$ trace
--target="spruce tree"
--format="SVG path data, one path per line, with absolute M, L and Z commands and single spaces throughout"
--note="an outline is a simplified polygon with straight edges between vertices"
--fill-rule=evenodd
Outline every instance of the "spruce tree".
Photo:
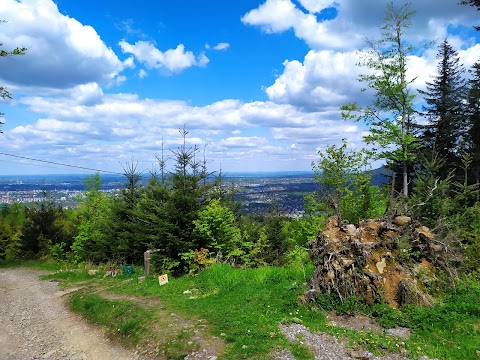
M 427 105 L 423 107 L 424 114 L 428 121 L 427 125 L 424 125 L 421 137 L 421 152 L 429 154 L 437 153 L 441 158 L 445 159 L 445 163 L 439 169 L 438 175 L 443 181 L 447 178 L 449 173 L 454 170 L 460 159 L 459 153 L 464 127 L 463 115 L 464 113 L 463 102 L 465 94 L 464 66 L 460 63 L 458 54 L 449 43 L 446 38 L 439 47 L 437 58 L 439 61 L 437 67 L 437 75 L 434 76 L 432 82 L 427 82 L 426 90 L 418 90 L 422 94 Z
M 136 217 L 136 210 L 140 197 L 141 187 L 140 185 L 141 175 L 137 170 L 137 164 L 133 160 L 125 165 L 124 170 L 124 174 L 126 181 L 124 188 L 121 189 L 120 196 L 113 201 L 113 215 L 115 220 L 113 225 L 112 252 L 115 260 L 130 263 L 137 263 L 143 261 L 143 252 L 147 249 L 140 244 L 141 240 L 138 235 L 140 225 Z
M 466 127 L 467 129 L 465 139 L 467 153 L 470 154 L 472 161 L 470 173 L 473 178 L 472 184 L 473 183 L 477 184 L 476 201 L 479 202 L 480 178 L 480 61 L 476 62 L 470 71 L 471 74 L 471 78 L 468 83 L 466 120 Z

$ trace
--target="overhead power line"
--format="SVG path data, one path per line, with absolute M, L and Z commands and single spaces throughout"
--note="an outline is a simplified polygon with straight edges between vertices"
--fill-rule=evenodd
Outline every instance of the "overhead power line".
M 0 151 L 0 155 L 3 155 L 18 158 L 27 160 L 34 161 L 51 164 L 80 169 L 98 172 L 103 173 L 108 173 L 120 175 L 125 175 L 122 173 L 116 172 L 91 168 L 80 166 L 67 164 L 56 162 L 44 160 L 37 159 L 23 156 L 4 153 Z

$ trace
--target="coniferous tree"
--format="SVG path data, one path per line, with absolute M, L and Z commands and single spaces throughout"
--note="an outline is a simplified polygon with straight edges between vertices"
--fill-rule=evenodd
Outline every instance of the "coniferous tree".
M 459 59 L 458 54 L 449 43 L 446 38 L 439 47 L 437 58 L 439 61 L 437 68 L 438 73 L 434 77 L 432 82 L 427 82 L 426 91 L 418 90 L 424 97 L 427 105 L 423 108 L 429 124 L 423 126 L 423 131 L 421 137 L 421 149 L 423 153 L 436 153 L 445 160 L 444 164 L 440 167 L 438 175 L 443 181 L 447 178 L 449 173 L 454 170 L 460 159 L 459 151 L 464 133 L 464 110 L 463 101 L 465 94 L 464 68 Z
M 197 244 L 193 235 L 194 225 L 193 221 L 197 219 L 197 214 L 206 200 L 206 188 L 203 184 L 203 178 L 204 174 L 200 170 L 200 164 L 195 157 L 198 151 L 197 146 L 188 147 L 186 137 L 188 133 L 185 129 L 179 130 L 183 140 L 182 144 L 174 153 L 175 167 L 169 178 L 171 189 L 170 198 L 167 207 L 171 225 L 171 229 L 166 250 L 168 255 L 173 258 L 178 258 L 179 254 L 197 249 L 200 244 Z
M 476 201 L 479 202 L 480 180 L 480 61 L 476 62 L 470 71 L 472 76 L 468 83 L 467 104 L 466 119 L 467 125 L 466 138 L 465 140 L 467 153 L 470 154 L 472 161 L 470 174 L 472 175 L 473 179 L 472 183 L 477 184 Z
M 36 205 L 31 207 L 27 210 L 25 223 L 23 228 L 21 240 L 22 246 L 22 253 L 27 257 L 35 257 L 39 255 L 48 255 L 50 246 L 64 242 L 65 238 L 63 230 L 56 220 L 64 215 L 62 207 L 56 207 L 52 199 L 48 198 L 45 193 L 43 200 Z
M 139 223 L 136 217 L 136 211 L 140 196 L 141 189 L 140 185 L 141 175 L 137 170 L 137 164 L 132 161 L 124 169 L 124 174 L 126 181 L 125 187 L 121 189 L 120 196 L 113 201 L 113 220 L 112 252 L 115 260 L 131 263 L 135 263 L 140 262 L 143 258 L 143 252 L 147 249 L 141 245 L 141 240 L 138 235 L 139 229 Z

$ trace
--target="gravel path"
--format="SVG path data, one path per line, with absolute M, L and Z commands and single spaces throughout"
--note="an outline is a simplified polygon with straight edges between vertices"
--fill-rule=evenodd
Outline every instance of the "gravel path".
M 124 349 L 110 342 L 101 331 L 89 325 L 79 317 L 69 312 L 61 297 L 62 293 L 56 283 L 38 280 L 38 276 L 44 273 L 32 269 L 18 268 L 16 269 L 0 269 L 0 360 L 52 359 L 87 360 L 142 359 L 132 351 Z
M 408 358 L 399 354 L 391 354 L 383 356 L 375 356 L 367 351 L 363 350 L 349 350 L 346 346 L 333 336 L 323 333 L 311 333 L 305 326 L 298 324 L 294 324 L 286 325 L 280 324 L 280 329 L 288 340 L 292 342 L 299 342 L 310 348 L 315 353 L 315 360 L 350 360 L 354 359 L 367 360 L 408 360 Z M 283 352 L 275 355 L 275 360 L 295 360 L 291 354 Z M 421 358 L 425 360 L 429 358 Z

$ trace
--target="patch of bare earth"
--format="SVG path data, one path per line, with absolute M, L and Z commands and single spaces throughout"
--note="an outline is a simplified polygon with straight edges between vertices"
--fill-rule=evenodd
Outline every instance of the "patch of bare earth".
M 165 355 L 163 348 L 168 345 L 175 344 L 186 349 L 190 349 L 188 354 L 184 359 L 191 360 L 195 359 L 206 360 L 211 360 L 216 359 L 225 351 L 225 342 L 220 338 L 212 335 L 209 330 L 209 326 L 206 320 L 202 319 L 187 318 L 179 314 L 168 311 L 159 299 L 133 296 L 102 291 L 96 294 L 110 300 L 126 300 L 146 309 L 153 311 L 155 318 L 154 324 L 151 328 L 147 338 L 140 345 L 147 354 L 154 355 L 161 357 Z
M 377 356 L 360 348 L 349 349 L 345 343 L 331 335 L 323 333 L 311 333 L 304 325 L 298 324 L 280 324 L 280 329 L 288 340 L 292 342 L 297 342 L 309 348 L 314 354 L 315 360 L 349 360 L 353 359 L 362 360 L 406 360 L 409 358 L 397 353 L 389 354 L 382 356 Z M 291 353 L 285 351 L 275 353 L 273 358 L 277 360 L 293 360 L 295 359 Z
M 337 315 L 333 312 L 327 315 L 327 320 L 330 325 L 344 328 L 359 331 L 370 331 L 374 332 L 378 334 L 386 334 L 400 338 L 407 339 L 410 337 L 411 333 L 410 329 L 402 327 L 398 327 L 390 329 L 385 329 L 374 322 L 369 317 L 361 315 L 350 316 L 346 315 L 342 316 Z

